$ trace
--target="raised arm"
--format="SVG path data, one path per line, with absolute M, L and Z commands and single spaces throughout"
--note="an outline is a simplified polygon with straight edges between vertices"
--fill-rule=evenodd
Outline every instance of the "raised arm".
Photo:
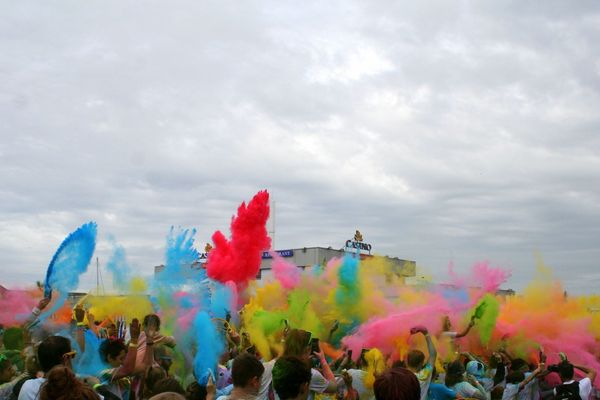
M 81 305 L 78 305 L 74 310 L 74 314 L 77 326 L 76 329 L 76 340 L 79 347 L 81 353 L 85 353 L 85 324 L 84 319 L 85 315 L 85 311 Z
M 518 388 L 519 392 L 521 391 L 532 381 L 544 370 L 545 364 L 544 362 L 541 362 L 536 369 L 519 384 Z
M 574 363 L 573 367 L 585 373 L 588 378 L 590 378 L 591 382 L 593 383 L 596 377 L 597 373 L 594 369 L 579 365 L 575 365 Z
M 51 298 L 44 297 L 38 302 L 37 306 L 33 308 L 29 317 L 24 321 L 22 325 L 23 329 L 28 330 L 32 328 L 38 322 L 38 318 L 43 310 L 45 309 L 50 302 Z
M 411 334 L 422 333 L 425 337 L 427 344 L 429 356 L 428 364 L 434 367 L 437 356 L 437 351 L 435 346 L 430 336 L 426 327 L 422 326 L 414 326 L 410 331 Z
M 475 319 L 473 315 L 469 323 L 463 332 L 457 333 L 456 338 L 461 338 L 467 335 L 475 324 Z
M 88 322 L 88 327 L 98 338 L 99 336 L 99 329 L 97 325 L 96 327 L 95 320 L 95 316 L 88 311 L 90 310 L 87 310 L 86 313 L 86 318 Z
M 339 321 L 337 320 L 336 319 L 330 330 L 328 334 L 327 342 L 331 344 L 331 340 L 334 333 L 339 327 Z
M 323 351 L 322 350 L 319 342 L 319 352 L 313 353 L 319 358 L 321 365 L 322 369 L 324 378 L 329 382 L 327 389 L 326 388 L 325 393 L 335 393 L 337 390 L 337 383 L 335 377 L 328 364 Z
M 114 374 L 113 379 L 117 379 L 135 374 L 144 371 L 144 366 L 141 366 L 139 370 L 136 367 L 136 361 L 138 345 L 138 341 L 140 334 L 140 325 L 138 319 L 133 319 L 130 325 L 130 333 L 131 339 L 128 345 L 128 351 L 125 360 L 123 364 Z

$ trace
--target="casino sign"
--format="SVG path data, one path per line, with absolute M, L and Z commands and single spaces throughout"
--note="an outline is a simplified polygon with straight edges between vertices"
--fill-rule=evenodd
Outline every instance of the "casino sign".
M 367 252 L 371 254 L 372 245 L 368 243 L 363 242 L 363 237 L 359 230 L 356 230 L 353 240 L 351 239 L 347 240 L 345 244 L 345 251 L 352 252 L 358 252 L 360 255 L 362 251 Z

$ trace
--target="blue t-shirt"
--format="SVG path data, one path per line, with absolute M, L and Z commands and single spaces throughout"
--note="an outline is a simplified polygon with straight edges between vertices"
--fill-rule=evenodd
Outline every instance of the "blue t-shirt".
M 451 400 L 457 398 L 456 392 L 450 389 L 446 386 L 442 384 L 436 383 L 431 383 L 429 388 L 428 397 L 429 400 Z

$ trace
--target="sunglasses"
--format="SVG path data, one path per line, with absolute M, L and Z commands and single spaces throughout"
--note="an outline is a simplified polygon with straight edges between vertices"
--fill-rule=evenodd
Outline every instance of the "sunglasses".
M 77 353 L 77 352 L 73 350 L 73 351 L 68 352 L 63 354 L 63 358 L 67 357 L 71 359 L 74 359 L 76 357 Z

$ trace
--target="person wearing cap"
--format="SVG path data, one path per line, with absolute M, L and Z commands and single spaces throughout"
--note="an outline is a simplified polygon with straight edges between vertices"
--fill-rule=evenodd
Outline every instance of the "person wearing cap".
M 466 373 L 474 377 L 484 388 L 487 392 L 491 392 L 494 386 L 493 378 L 488 377 L 486 374 L 486 369 L 485 365 L 481 362 L 477 360 L 472 360 L 467 363 L 466 368 Z
M 481 400 L 490 400 L 490 393 L 486 392 L 485 388 L 471 375 L 467 375 L 465 381 L 465 373 L 466 371 L 464 366 L 460 360 L 456 360 L 448 365 L 445 381 L 446 386 L 454 391 L 463 398 L 473 398 Z

